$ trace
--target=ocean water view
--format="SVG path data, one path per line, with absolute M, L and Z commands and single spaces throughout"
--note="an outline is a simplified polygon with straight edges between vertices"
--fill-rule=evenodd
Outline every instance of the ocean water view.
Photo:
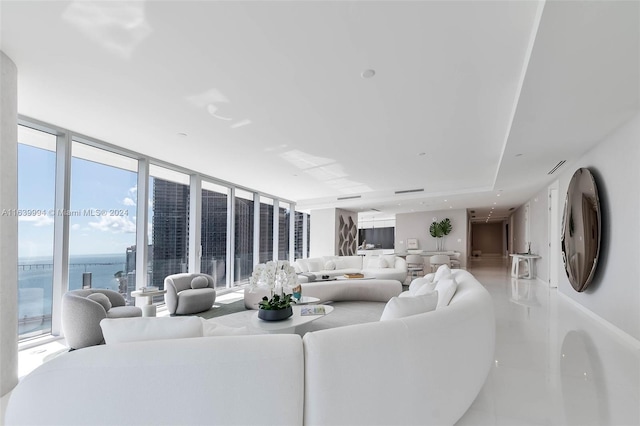
M 49 257 L 33 257 L 29 258 L 18 258 L 18 306 L 19 336 L 22 338 L 49 332 L 51 327 L 53 273 L 53 259 Z M 122 254 L 82 255 L 71 255 L 69 259 L 69 290 L 82 289 L 83 273 L 91 273 L 91 288 L 101 288 L 119 291 L 123 279 L 117 278 L 119 272 L 126 274 L 125 268 L 127 255 Z

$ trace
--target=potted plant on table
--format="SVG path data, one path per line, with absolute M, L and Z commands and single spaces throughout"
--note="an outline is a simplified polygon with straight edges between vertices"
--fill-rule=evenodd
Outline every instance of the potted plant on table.
M 286 261 L 271 261 L 264 264 L 257 264 L 250 279 L 251 291 L 258 288 L 266 288 L 269 292 L 269 297 L 265 296 L 259 304 L 258 315 L 259 318 L 267 321 L 282 320 L 288 318 L 293 315 L 293 311 L 291 307 L 291 290 L 297 283 L 297 276 L 293 267 Z
M 437 239 L 437 251 L 444 251 L 443 246 L 443 241 L 445 236 L 449 234 L 452 230 L 452 226 L 449 218 L 446 218 L 439 222 L 435 221 L 430 225 L 429 231 L 431 236 Z

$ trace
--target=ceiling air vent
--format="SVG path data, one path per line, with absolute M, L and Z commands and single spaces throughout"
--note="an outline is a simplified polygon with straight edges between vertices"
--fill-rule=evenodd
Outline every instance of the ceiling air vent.
M 548 175 L 550 175 L 552 174 L 560 168 L 566 161 L 567 160 L 562 160 L 556 164 L 548 173 Z
M 372 211 L 379 212 L 381 211 L 379 209 L 371 208 L 370 210 Z
M 475 210 L 470 210 L 470 213 L 474 214 L 475 212 Z
M 405 190 L 395 191 L 396 196 L 397 195 L 401 194 L 412 193 L 422 192 L 425 190 L 423 189 L 412 189 L 408 190 Z
M 338 197 L 337 200 L 344 200 L 357 199 L 361 198 L 361 195 L 355 195 L 357 196 L 352 196 Z
M 515 208 L 513 207 L 511 208 L 507 211 L 511 211 L 510 212 L 515 210 Z

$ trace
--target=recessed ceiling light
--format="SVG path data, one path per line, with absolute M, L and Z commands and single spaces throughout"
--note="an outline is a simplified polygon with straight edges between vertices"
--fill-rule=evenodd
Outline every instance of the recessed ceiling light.
M 373 77 L 374 75 L 375 77 L 375 70 L 371 69 L 365 69 L 361 74 L 362 78 L 368 79 Z
M 499 193 L 498 192 L 497 197 L 500 197 L 502 195 Z
M 447 202 L 447 199 L 444 199 L 444 202 Z
M 498 203 L 494 202 L 493 204 L 496 205 Z

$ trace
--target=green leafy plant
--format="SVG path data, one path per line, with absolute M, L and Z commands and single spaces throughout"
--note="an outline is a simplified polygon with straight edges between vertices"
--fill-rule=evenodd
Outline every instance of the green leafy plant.
M 283 296 L 277 295 L 279 294 L 274 294 L 270 300 L 267 296 L 262 297 L 264 298 L 259 303 L 259 308 L 266 310 L 276 310 L 285 309 L 291 306 L 291 300 L 292 294 L 286 294 Z
M 431 236 L 435 238 L 441 238 L 449 234 L 452 230 L 452 226 L 449 218 L 446 218 L 439 222 L 434 221 L 430 226 L 429 231 Z

